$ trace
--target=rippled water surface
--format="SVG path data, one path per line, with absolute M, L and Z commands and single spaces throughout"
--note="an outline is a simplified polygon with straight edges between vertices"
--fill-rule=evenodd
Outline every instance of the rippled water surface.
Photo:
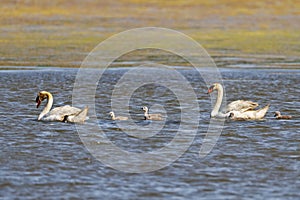
M 300 70 L 278 69 L 220 69 L 226 90 L 227 100 L 248 99 L 257 102 L 261 105 L 272 104 L 265 120 L 259 121 L 238 122 L 226 121 L 220 138 L 212 151 L 203 159 L 197 157 L 209 123 L 209 115 L 212 106 L 210 96 L 206 95 L 207 86 L 196 71 L 188 68 L 179 70 L 190 82 L 196 93 L 200 109 L 199 128 L 193 143 L 179 159 L 162 169 L 146 173 L 125 173 L 106 166 L 93 157 L 85 147 L 78 135 L 74 124 L 55 122 L 38 122 L 37 117 L 41 109 L 36 109 L 34 100 L 39 89 L 50 91 L 54 96 L 54 106 L 72 104 L 72 91 L 77 69 L 51 68 L 8 68 L 0 70 L 1 83 L 0 120 L 1 127 L 0 136 L 0 198 L 58 199 L 62 198 L 97 199 L 111 198 L 118 199 L 163 199 L 242 199 L 299 199 L 300 177 L 299 169 L 300 165 L 300 121 L 299 117 L 300 107 L 299 99 L 300 89 Z M 109 120 L 107 114 L 110 110 L 110 98 L 116 82 L 125 72 L 127 68 L 115 68 L 106 71 L 103 79 L 98 85 L 96 95 L 96 112 L 100 125 L 108 139 L 121 148 L 133 152 L 146 152 L 161 148 L 173 139 L 176 133 L 180 119 L 180 106 L 172 91 L 152 85 L 146 85 L 135 91 L 130 101 L 130 114 L 142 131 L 146 123 L 140 119 L 140 107 L 145 105 L 162 104 L 169 118 L 162 131 L 158 135 L 145 139 L 137 138 L 127 135 L 117 127 L 116 123 Z M 274 120 L 273 113 L 277 110 L 293 116 L 292 120 Z

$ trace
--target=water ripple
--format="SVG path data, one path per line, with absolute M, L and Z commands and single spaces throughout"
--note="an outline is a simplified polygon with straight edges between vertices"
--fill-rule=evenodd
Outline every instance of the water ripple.
M 196 92 L 200 109 L 199 129 L 192 145 L 177 161 L 160 170 L 142 174 L 128 174 L 111 169 L 95 159 L 88 151 L 81 141 L 73 124 L 51 122 L 49 123 L 36 121 L 40 110 L 35 108 L 34 98 L 39 90 L 50 90 L 54 95 L 56 106 L 72 103 L 72 89 L 77 69 L 30 68 L 29 70 L 23 67 L 19 69 L 1 69 L 0 134 L 0 198 L 15 199 L 26 197 L 30 199 L 58 199 L 62 197 L 69 199 L 73 198 L 88 199 L 103 198 L 124 199 L 160 199 L 164 198 L 173 199 L 258 199 L 299 199 L 300 175 L 299 143 L 300 125 L 299 115 L 300 109 L 299 96 L 300 86 L 300 70 L 221 69 L 228 100 L 247 99 L 259 102 L 261 106 L 271 103 L 271 107 L 265 120 L 249 122 L 226 122 L 221 136 L 211 153 L 203 159 L 198 159 L 198 153 L 208 128 L 211 103 L 209 96 L 205 93 L 207 89 L 202 79 L 195 75 L 195 71 L 191 69 L 181 71 L 191 83 Z M 180 106 L 173 95 L 168 90 L 161 88 L 153 93 L 157 96 L 161 95 L 157 102 L 164 102 L 170 117 L 162 131 L 150 138 L 142 139 L 127 135 L 115 123 L 108 120 L 107 113 L 111 110 L 109 102 L 113 86 L 126 70 L 116 68 L 107 72 L 98 85 L 96 96 L 96 109 L 99 125 L 104 131 L 105 136 L 123 149 L 134 152 L 149 152 L 162 147 L 172 140 L 177 131 L 180 120 Z M 143 102 L 156 103 L 145 90 L 137 90 L 130 106 L 132 116 L 143 131 L 146 122 L 140 121 L 139 109 Z M 105 145 L 101 142 L 104 136 L 98 134 L 98 130 L 93 130 L 94 135 L 86 135 L 94 146 Z M 275 120 L 272 113 L 277 110 L 293 116 L 292 120 Z M 187 138 L 182 138 L 180 144 Z M 138 100 L 139 96 L 146 96 Z M 128 126 L 128 130 L 135 128 Z M 184 130 L 188 133 L 192 130 Z

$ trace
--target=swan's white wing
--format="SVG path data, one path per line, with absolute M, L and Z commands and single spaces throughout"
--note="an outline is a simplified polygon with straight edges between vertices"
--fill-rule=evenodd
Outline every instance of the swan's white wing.
M 85 121 L 87 119 L 88 107 L 86 106 L 83 110 L 79 110 L 81 111 L 76 113 L 77 114 L 72 115 L 68 115 L 66 120 L 69 122 L 77 123 L 81 123 Z
M 80 112 L 81 110 L 81 109 L 74 107 L 72 107 L 68 105 L 65 106 L 57 107 L 50 111 L 49 115 L 64 115 L 62 116 L 69 115 L 74 115 Z
M 43 121 L 63 121 L 64 117 L 60 115 L 47 115 L 47 116 L 42 118 Z
M 50 111 L 50 113 L 42 120 L 49 121 L 63 121 L 65 116 L 74 115 L 79 114 L 77 113 L 81 112 L 81 109 L 69 106 L 70 105 L 66 105 L 66 106 L 57 107 Z
M 258 103 L 252 102 L 252 101 L 236 100 L 238 101 L 234 101 L 229 104 L 228 104 L 227 108 L 227 112 L 234 111 L 239 111 L 244 112 L 250 110 L 254 110 L 257 106 L 258 108 Z
M 234 114 L 232 118 L 230 119 L 239 120 L 256 120 L 264 118 L 265 115 L 269 108 L 269 103 L 268 105 L 263 108 L 262 108 L 258 110 L 249 110 L 244 112 L 240 111 L 232 111 L 233 115 Z

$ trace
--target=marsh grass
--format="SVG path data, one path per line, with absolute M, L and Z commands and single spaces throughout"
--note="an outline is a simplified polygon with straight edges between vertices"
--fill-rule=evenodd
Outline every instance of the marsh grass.
M 68 0 L 38 1 L 34 0 L 22 1 L 13 1 L 5 0 L 1 2 L 0 13 L 1 44 L 0 51 L 0 65 L 26 65 L 77 66 L 97 44 L 116 33 L 132 28 L 150 26 L 164 27 L 182 31 L 200 43 L 211 55 L 220 56 L 261 55 L 300 56 L 300 26 L 299 22 L 300 12 L 300 2 L 295 0 L 287 1 L 263 1 L 259 0 L 249 1 L 228 0 L 212 1 L 204 1 L 190 0 L 186 1 L 176 0 L 172 1 L 148 0 L 93 1 Z

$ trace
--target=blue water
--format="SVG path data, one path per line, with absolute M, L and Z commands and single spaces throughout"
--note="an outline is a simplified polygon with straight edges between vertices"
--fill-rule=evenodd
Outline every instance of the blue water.
M 197 134 L 188 150 L 176 161 L 161 169 L 146 173 L 128 173 L 111 168 L 93 157 L 80 139 L 74 124 L 55 122 L 41 122 L 36 119 L 41 110 L 35 107 L 35 96 L 40 89 L 50 91 L 54 96 L 56 106 L 72 104 L 72 91 L 77 69 L 53 68 L 8 68 L 0 70 L 1 99 L 0 104 L 0 199 L 7 199 L 109 199 L 248 199 L 299 199 L 300 178 L 300 120 L 299 116 L 300 110 L 299 96 L 300 92 L 300 70 L 284 69 L 221 69 L 228 102 L 239 99 L 245 99 L 257 102 L 262 106 L 270 102 L 271 106 L 264 121 L 234 122 L 226 120 L 221 136 L 212 151 L 203 159 L 197 157 L 208 126 L 211 107 L 211 99 L 206 93 L 207 89 L 206 85 L 193 69 L 178 70 L 189 80 L 197 95 L 201 115 Z M 154 85 L 149 85 L 133 94 L 130 104 L 131 114 L 141 128 L 146 124 L 139 117 L 140 108 L 144 102 L 148 104 L 164 102 L 165 110 L 173 117 L 159 134 L 145 140 L 126 135 L 109 118 L 107 114 L 110 110 L 110 97 L 114 85 L 126 70 L 122 68 L 116 68 L 106 71 L 105 77 L 97 87 L 96 112 L 100 124 L 110 141 L 127 150 L 134 152 L 144 152 L 163 147 L 175 136 L 180 112 L 176 98 L 170 90 L 156 89 Z M 279 121 L 274 119 L 273 112 L 279 110 L 284 114 L 292 115 L 294 119 Z M 150 98 L 154 95 L 161 98 Z

